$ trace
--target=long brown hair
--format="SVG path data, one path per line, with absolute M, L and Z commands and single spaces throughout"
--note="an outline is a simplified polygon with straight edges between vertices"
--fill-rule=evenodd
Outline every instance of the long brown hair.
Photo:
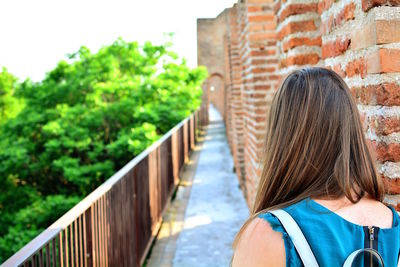
M 322 68 L 307 68 L 292 72 L 285 79 L 273 98 L 268 118 L 265 145 L 263 170 L 260 179 L 253 209 L 250 217 L 239 232 L 234 242 L 235 246 L 243 230 L 254 217 L 264 211 L 286 207 L 309 197 L 321 197 L 331 199 L 336 199 L 346 196 L 351 202 L 356 203 L 366 194 L 372 198 L 381 201 L 384 193 L 383 185 L 377 174 L 375 161 L 368 148 L 364 135 L 357 107 L 348 87 L 341 77 L 333 71 Z

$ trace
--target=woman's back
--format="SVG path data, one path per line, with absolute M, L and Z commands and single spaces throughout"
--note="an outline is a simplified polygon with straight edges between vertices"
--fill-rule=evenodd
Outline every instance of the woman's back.
M 344 208 L 338 209 L 338 213 L 330 211 L 339 206 L 340 201 L 317 201 L 308 198 L 283 209 L 293 217 L 301 229 L 311 248 L 320 266 L 342 266 L 346 258 L 354 251 L 363 248 L 375 248 L 382 256 L 386 266 L 396 266 L 400 248 L 400 221 L 398 216 L 394 209 L 390 209 L 386 207 L 378 201 L 364 199 L 355 204 L 346 205 Z M 268 222 L 274 231 L 282 233 L 285 250 L 285 258 L 286 266 L 302 266 L 302 263 L 291 240 L 277 218 L 269 213 L 262 213 L 257 216 Z M 371 259 L 370 254 L 365 257 L 359 257 L 358 263 L 362 263 L 363 259 L 367 264 Z M 268 235 L 264 237 L 268 240 Z M 324 203 L 324 206 L 318 203 Z
M 343 79 L 334 71 L 322 68 L 305 68 L 291 73 L 286 77 L 274 96 L 267 117 L 263 166 L 251 215 L 239 232 L 233 245 L 235 252 L 233 260 L 233 266 L 285 266 L 286 262 L 292 267 L 301 263 L 288 235 L 274 216 L 265 212 L 271 210 L 285 210 L 292 216 L 303 231 L 315 254 L 320 266 L 341 266 L 348 255 L 358 249 L 373 247 L 380 252 L 386 262 L 386 266 L 396 266 L 400 245 L 399 218 L 394 209 L 389 209 L 381 203 L 385 195 L 384 184 L 376 166 L 376 160 L 370 150 L 360 118 L 359 110 L 350 90 Z M 278 212 L 277 215 L 282 214 L 287 217 L 286 212 Z

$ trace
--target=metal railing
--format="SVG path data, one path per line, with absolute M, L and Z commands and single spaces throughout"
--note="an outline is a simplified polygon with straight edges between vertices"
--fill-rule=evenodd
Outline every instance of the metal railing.
M 160 227 L 163 212 L 179 181 L 179 173 L 195 144 L 195 134 L 199 124 L 205 120 L 202 116 L 203 111 L 198 110 L 180 123 L 139 155 L 132 160 L 53 224 L 0 266 L 2 267 L 27 266 L 58 266 L 62 267 L 93 266 L 142 266 L 152 242 Z

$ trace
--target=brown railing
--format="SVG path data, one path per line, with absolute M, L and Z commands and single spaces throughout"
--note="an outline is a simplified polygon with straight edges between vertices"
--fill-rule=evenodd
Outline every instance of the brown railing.
M 161 223 L 163 211 L 179 181 L 179 172 L 188 158 L 190 150 L 194 148 L 196 131 L 200 123 L 205 120 L 200 114 L 204 113 L 199 110 L 173 128 L 159 140 L 127 164 L 120 170 L 43 232 L 5 262 L 1 267 L 18 266 L 58 266 L 62 267 L 93 266 L 141 266 Z

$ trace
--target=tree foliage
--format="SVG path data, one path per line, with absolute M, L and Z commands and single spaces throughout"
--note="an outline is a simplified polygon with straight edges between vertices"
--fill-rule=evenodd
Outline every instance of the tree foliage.
M 190 69 L 186 63 L 168 50 L 168 45 L 155 46 L 148 42 L 141 46 L 134 42 L 129 43 L 119 39 L 115 43 L 101 49 L 96 53 L 91 53 L 88 48 L 82 47 L 67 59 L 59 62 L 56 68 L 49 72 L 41 82 L 35 83 L 28 80 L 18 84 L 15 78 L 5 70 L 0 74 L 0 101 L 0 111 L 4 110 L 0 125 L 0 262 L 5 260 L 69 209 L 134 157 L 198 107 L 201 101 L 201 85 L 207 74 L 203 68 Z M 10 97 L 18 104 L 12 105 L 7 102 Z
M 17 81 L 16 77 L 9 73 L 6 68 L 3 67 L 0 73 L 0 123 L 10 118 L 15 117 L 22 108 L 23 108 L 24 104 L 23 100 L 15 97 L 14 95 L 17 89 Z

